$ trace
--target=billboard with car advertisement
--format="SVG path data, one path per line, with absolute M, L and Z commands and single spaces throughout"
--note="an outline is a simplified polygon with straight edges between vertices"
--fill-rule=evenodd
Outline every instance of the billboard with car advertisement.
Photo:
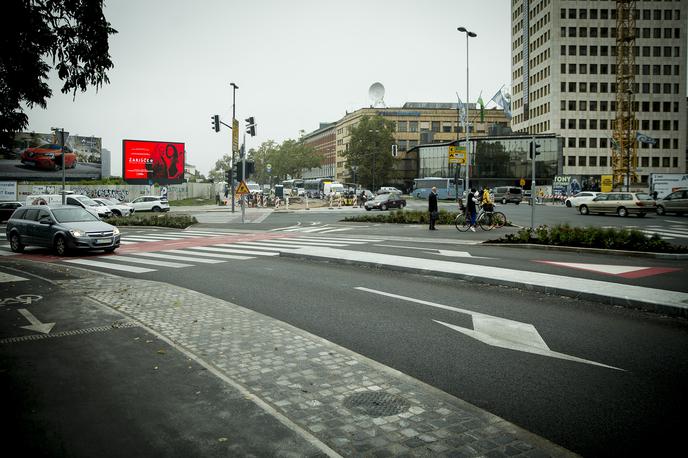
M 163 185 L 183 183 L 185 159 L 185 143 L 141 140 L 123 140 L 123 179 L 130 184 L 158 184 Z
M 0 180 L 37 181 L 60 181 L 62 177 L 62 165 L 64 160 L 65 170 L 65 180 L 70 181 L 93 179 L 100 179 L 102 175 L 102 164 L 101 160 L 102 144 L 102 138 L 91 136 L 68 135 L 63 149 L 54 133 L 35 133 L 22 132 L 15 133 L 13 139 L 9 145 L 0 148 Z

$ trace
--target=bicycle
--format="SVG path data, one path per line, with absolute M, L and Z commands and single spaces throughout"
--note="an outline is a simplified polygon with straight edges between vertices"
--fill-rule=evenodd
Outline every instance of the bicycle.
M 506 223 L 506 217 L 504 213 L 500 212 L 490 211 L 486 211 L 481 209 L 477 219 L 477 223 L 481 228 L 483 230 L 487 231 L 491 230 L 495 228 L 499 228 L 503 227 Z

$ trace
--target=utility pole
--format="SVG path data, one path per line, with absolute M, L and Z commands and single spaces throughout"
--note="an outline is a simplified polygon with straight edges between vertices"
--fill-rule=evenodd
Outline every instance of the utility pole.
M 63 128 L 51 128 L 55 133 L 58 139 L 61 149 L 62 176 L 62 205 L 65 205 L 66 197 L 65 198 L 66 178 L 66 162 L 65 145 L 66 141 L 65 138 L 65 134 L 68 135 L 70 134 L 65 132 Z
M 235 130 L 237 123 L 236 124 L 235 102 L 235 95 L 236 91 L 239 87 L 234 83 L 232 81 L 231 85 L 233 89 L 232 119 L 232 136 L 239 134 L 233 131 Z M 235 191 L 235 185 L 234 176 L 232 172 L 231 177 L 231 193 L 230 197 L 231 201 L 231 212 L 234 213 L 235 211 L 235 197 L 234 199 Z M 234 143 L 232 140 L 232 161 L 231 168 L 233 169 L 235 162 L 235 152 Z

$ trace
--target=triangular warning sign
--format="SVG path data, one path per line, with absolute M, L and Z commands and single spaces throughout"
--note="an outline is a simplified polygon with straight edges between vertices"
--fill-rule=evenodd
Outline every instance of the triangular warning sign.
M 235 192 L 237 194 L 245 194 L 250 193 L 250 192 L 245 182 L 242 180 L 238 186 Z

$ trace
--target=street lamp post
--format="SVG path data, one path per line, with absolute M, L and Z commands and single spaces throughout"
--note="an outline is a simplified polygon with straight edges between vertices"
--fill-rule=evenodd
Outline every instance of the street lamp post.
M 467 72 L 466 83 L 467 88 L 466 97 L 466 116 L 467 120 L 466 131 L 466 172 L 465 189 L 467 193 L 469 190 L 470 152 L 469 132 L 470 128 L 470 119 L 468 119 L 468 104 L 470 99 L 469 94 L 469 37 L 477 37 L 477 34 L 468 30 L 464 27 L 457 27 L 458 31 L 466 34 L 466 74 Z
M 632 143 L 631 134 L 631 127 L 632 120 L 631 115 L 632 99 L 633 93 L 629 88 L 628 93 L 628 113 L 627 124 L 628 122 L 627 131 L 628 131 L 627 138 L 626 147 L 627 151 L 626 178 L 626 191 L 630 193 L 631 171 L 631 147 Z

